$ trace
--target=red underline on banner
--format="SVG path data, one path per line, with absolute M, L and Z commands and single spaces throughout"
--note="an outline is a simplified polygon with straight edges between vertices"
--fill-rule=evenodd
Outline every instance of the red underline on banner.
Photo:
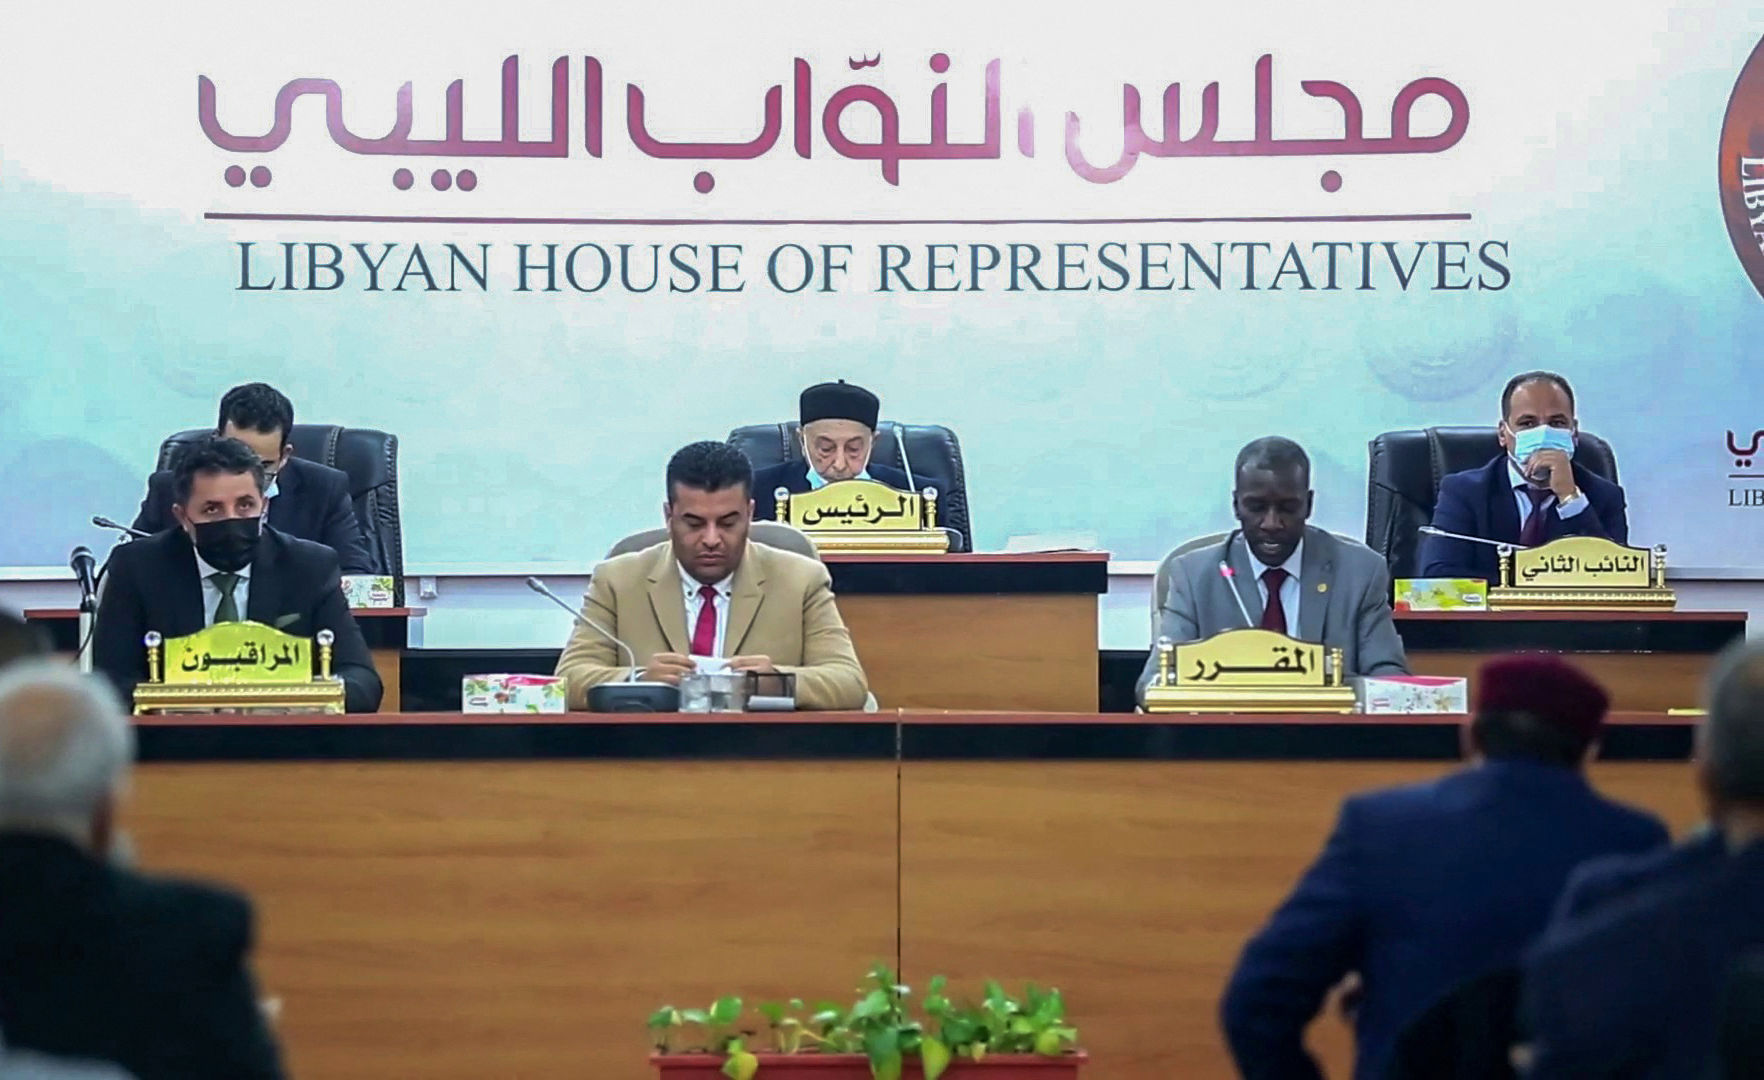
M 653 226 L 991 226 L 1020 225 L 1293 224 L 1382 223 L 1471 221 L 1471 213 L 1458 213 L 1107 218 L 880 219 L 705 218 L 615 218 L 511 216 L 454 216 L 211 212 L 204 214 L 206 220 L 281 222 L 389 224 Z

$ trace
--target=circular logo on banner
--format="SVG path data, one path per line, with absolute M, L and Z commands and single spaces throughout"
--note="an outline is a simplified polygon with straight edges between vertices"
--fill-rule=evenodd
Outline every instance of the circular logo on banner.
M 1760 41 L 1750 56 L 1736 84 L 1728 106 L 1720 141 L 1719 188 L 1726 227 L 1738 256 L 1755 288 L 1764 296 L 1764 40 Z

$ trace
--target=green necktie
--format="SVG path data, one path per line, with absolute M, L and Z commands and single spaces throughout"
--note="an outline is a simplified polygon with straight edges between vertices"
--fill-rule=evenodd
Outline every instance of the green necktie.
M 233 592 L 241 579 L 239 574 L 219 572 L 210 575 L 210 580 L 214 583 L 221 594 L 221 598 L 216 610 L 213 623 L 240 622 L 240 616 Z

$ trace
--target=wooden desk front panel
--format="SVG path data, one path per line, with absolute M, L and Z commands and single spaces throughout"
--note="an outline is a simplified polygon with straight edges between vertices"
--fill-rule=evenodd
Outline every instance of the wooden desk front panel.
M 1613 710 L 1627 712 L 1665 712 L 1669 710 L 1703 707 L 1703 683 L 1714 656 L 1705 654 L 1660 652 L 1656 653 L 1568 653 L 1565 658 L 1601 682 L 1610 696 Z M 1416 675 L 1462 676 L 1469 678 L 1472 703 L 1476 700 L 1478 670 L 1490 657 L 1487 653 L 1415 650 L 1408 653 L 1409 664 Z
M 159 765 L 141 768 L 128 818 L 146 867 L 228 881 L 251 893 L 259 911 L 258 973 L 265 993 L 283 999 L 280 1027 L 292 1074 L 308 1080 L 646 1079 L 645 1016 L 658 1005 L 704 1006 L 720 993 L 744 991 L 752 1002 L 793 993 L 844 998 L 872 962 L 896 957 L 896 772 L 893 763 L 454 763 L 419 764 Z
M 975 991 L 983 977 L 1059 986 L 1101 1075 L 1109 1080 L 1229 1080 L 1234 1077 L 1219 1031 L 1217 1012 L 1222 987 L 1239 952 L 1320 849 L 1343 798 L 1353 792 L 1436 777 L 1449 767 L 1424 763 L 908 763 L 902 767 L 902 968 L 909 985 L 944 972 L 960 990 Z M 1595 779 L 1609 794 L 1652 809 L 1681 831 L 1698 818 L 1688 765 L 1600 765 Z M 1332 1077 L 1350 1076 L 1351 1037 L 1333 1012 L 1313 1026 L 1313 1040 Z
M 1085 594 L 957 595 L 841 595 L 837 600 L 873 692 L 884 709 L 913 708 L 1067 712 L 1095 712 L 1098 698 L 1098 597 Z

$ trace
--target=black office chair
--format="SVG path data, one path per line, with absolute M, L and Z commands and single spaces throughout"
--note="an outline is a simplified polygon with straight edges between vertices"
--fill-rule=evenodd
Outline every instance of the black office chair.
M 1418 528 L 1431 522 L 1438 499 L 1440 481 L 1445 475 L 1483 466 L 1502 453 L 1494 427 L 1437 427 L 1381 433 L 1369 443 L 1369 482 L 1366 544 L 1386 557 L 1393 578 L 1416 578 L 1420 567 Z M 1618 479 L 1615 457 L 1610 445 L 1594 434 L 1580 431 L 1574 461 L 1615 484 Z
M 1471 979 L 1441 997 L 1402 1029 L 1384 1071 L 1382 1080 L 1510 1080 L 1517 1076 L 1513 1051 L 1520 1041 L 1518 1015 L 1523 980 L 1518 968 L 1504 967 Z
M 1713 1074 L 1725 1080 L 1753 1080 L 1764 1075 L 1764 949 L 1740 956 L 1730 971 L 1722 997 L 1720 1010 L 1719 1063 Z
M 974 550 L 961 448 L 955 433 L 945 426 L 908 424 L 884 421 L 878 431 L 871 460 L 905 471 L 908 464 L 915 480 L 922 489 L 932 477 L 938 490 L 938 524 L 959 533 L 962 551 Z M 751 425 L 732 430 L 727 441 L 743 451 L 756 470 L 802 458 L 798 421 Z M 904 432 L 906 449 L 904 461 L 899 440 Z M 770 493 L 755 492 L 755 498 L 768 498 Z
M 366 533 L 378 574 L 392 576 L 395 606 L 405 606 L 402 530 L 397 481 L 398 436 L 371 429 L 296 423 L 289 434 L 294 456 L 341 470 L 348 476 L 351 500 L 358 519 Z M 180 432 L 165 439 L 160 448 L 156 469 L 169 469 L 182 446 L 214 430 L 207 428 Z

